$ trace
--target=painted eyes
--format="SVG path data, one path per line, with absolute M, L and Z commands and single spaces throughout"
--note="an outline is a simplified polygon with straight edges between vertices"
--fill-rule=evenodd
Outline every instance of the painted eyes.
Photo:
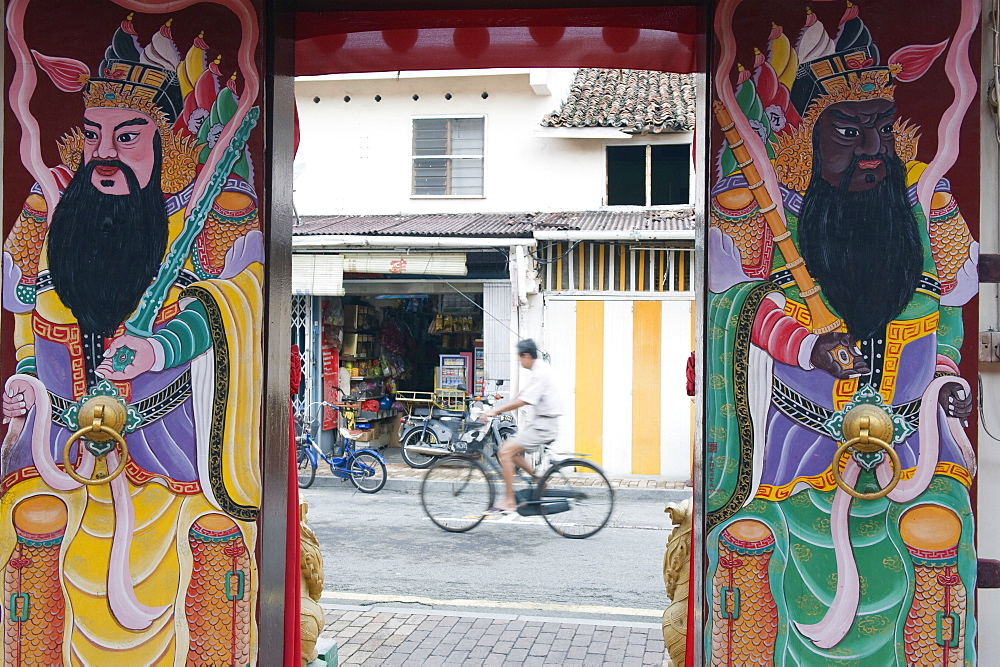
M 857 138 L 861 136 L 861 129 L 854 127 L 835 127 L 834 129 L 842 136 L 846 138 Z M 878 129 L 879 134 L 886 136 L 889 136 L 893 134 L 893 128 L 892 124 L 888 124 Z
M 136 140 L 139 136 L 139 132 L 125 132 L 120 134 L 116 137 L 116 141 L 120 143 L 128 143 Z M 97 132 L 90 130 L 83 130 L 84 138 L 90 141 L 95 141 L 99 139 L 99 136 Z

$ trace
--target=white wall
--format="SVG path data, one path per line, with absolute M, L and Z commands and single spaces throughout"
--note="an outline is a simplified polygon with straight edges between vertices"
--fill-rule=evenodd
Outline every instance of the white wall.
M 994 115 L 983 94 L 980 99 L 981 135 L 980 253 L 1000 253 L 1000 219 L 998 215 L 1000 183 L 1000 172 L 998 168 L 998 147 Z M 977 535 L 979 558 L 1000 559 L 1000 534 L 992 522 L 1000 502 L 1000 486 L 994 482 L 1000 477 L 1000 443 L 987 433 L 984 424 L 980 422 L 978 444 L 979 469 L 978 476 Z M 1000 654 L 1000 589 L 980 589 L 978 597 L 978 645 L 981 664 L 992 664 L 986 656 Z M 980 363 L 979 367 L 983 389 L 979 397 L 985 417 L 985 426 L 995 436 L 1000 437 L 1000 363 Z M 1000 329 L 1000 314 L 997 285 L 982 283 L 980 287 L 979 315 L 980 319 L 979 330 Z M 994 74 L 991 61 L 993 31 L 984 27 L 982 81 L 988 81 Z M 966 336 L 977 336 L 977 331 L 966 331 Z
M 613 138 L 567 138 L 546 136 L 548 128 L 539 126 L 543 116 L 559 108 L 568 92 L 574 69 L 529 70 L 525 69 L 451 73 L 445 72 L 356 75 L 300 78 L 295 85 L 302 140 L 296 157 L 295 202 L 299 215 L 545 211 L 598 209 L 602 206 L 605 188 L 604 145 L 609 144 L 690 142 L 690 134 L 631 137 L 611 129 L 598 131 Z M 412 117 L 481 114 L 486 115 L 485 194 L 483 198 L 411 197 L 411 121 Z
M 537 308 L 530 327 L 526 325 L 524 333 L 535 338 L 541 348 L 550 353 L 553 374 L 560 387 L 563 410 L 555 452 L 582 451 L 577 436 L 576 395 L 582 392 L 598 399 L 595 403 L 604 416 L 601 435 L 602 449 L 600 464 L 609 476 L 624 476 L 635 474 L 633 459 L 633 384 L 634 358 L 627 342 L 632 340 L 634 301 L 623 299 L 604 299 L 602 293 L 591 293 L 585 297 L 604 301 L 603 340 L 603 382 L 596 386 L 592 378 L 577 377 L 577 310 L 579 302 L 570 295 L 546 298 L 543 308 Z M 683 481 L 690 478 L 692 433 L 691 400 L 685 393 L 684 372 L 691 346 L 693 301 L 688 298 L 663 298 L 661 302 L 661 354 L 660 385 L 645 388 L 659 397 L 659 416 L 660 432 L 659 469 L 655 474 L 669 480 Z M 651 424 L 657 415 L 645 415 Z M 536 319 L 539 312 L 543 313 L 543 320 Z

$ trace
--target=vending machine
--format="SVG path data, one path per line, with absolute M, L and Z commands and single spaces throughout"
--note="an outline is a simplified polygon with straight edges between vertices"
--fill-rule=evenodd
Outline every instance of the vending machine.
M 473 351 L 473 366 L 472 371 L 473 375 L 473 388 L 469 389 L 477 396 L 485 396 L 485 359 L 483 339 L 476 339 Z
M 458 389 L 459 386 L 464 386 L 469 391 L 471 391 L 468 380 L 470 376 L 469 371 L 469 358 L 462 354 L 453 354 L 451 355 L 443 354 L 439 356 L 439 366 L 437 370 L 437 388 L 442 389 Z

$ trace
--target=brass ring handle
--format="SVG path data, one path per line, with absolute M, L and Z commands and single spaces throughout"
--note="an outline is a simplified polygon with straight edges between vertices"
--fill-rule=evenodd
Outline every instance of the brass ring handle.
M 894 449 L 884 441 L 866 434 L 865 443 L 861 437 L 856 437 L 849 440 L 840 446 L 834 456 L 831 470 L 838 486 L 852 497 L 863 500 L 873 500 L 881 498 L 892 492 L 900 480 L 902 471 L 900 459 Z M 876 446 L 869 451 L 885 450 L 889 457 L 893 471 L 893 477 L 887 485 L 878 491 L 870 493 L 863 493 L 859 492 L 845 483 L 840 472 L 840 460 L 847 451 L 859 443 Z
M 128 461 L 128 449 L 124 438 L 119 431 L 104 422 L 104 405 L 96 405 L 93 409 L 93 420 L 91 424 L 74 432 L 63 447 L 63 461 L 66 473 L 74 480 L 84 485 L 95 486 L 109 483 L 123 472 Z M 87 434 L 100 435 L 99 440 L 104 441 L 112 439 L 121 447 L 121 456 L 120 461 L 116 468 L 106 476 L 94 479 L 84 477 L 78 474 L 70 460 L 70 451 L 73 444 L 79 439 Z

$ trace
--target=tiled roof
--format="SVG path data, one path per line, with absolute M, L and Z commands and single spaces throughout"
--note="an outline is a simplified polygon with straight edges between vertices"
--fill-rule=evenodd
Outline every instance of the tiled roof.
M 660 72 L 656 71 L 585 68 L 577 71 L 569 93 L 561 108 L 544 117 L 541 124 L 550 127 L 605 127 L 620 128 L 627 133 L 692 131 L 695 123 L 695 90 L 693 75 Z
M 534 213 L 494 213 L 401 215 L 304 216 L 293 230 L 295 236 L 333 234 L 358 235 L 509 237 L 531 237 L 535 230 L 588 230 L 592 231 L 637 230 L 694 230 L 695 220 L 693 207 L 664 210 L 613 210 Z

